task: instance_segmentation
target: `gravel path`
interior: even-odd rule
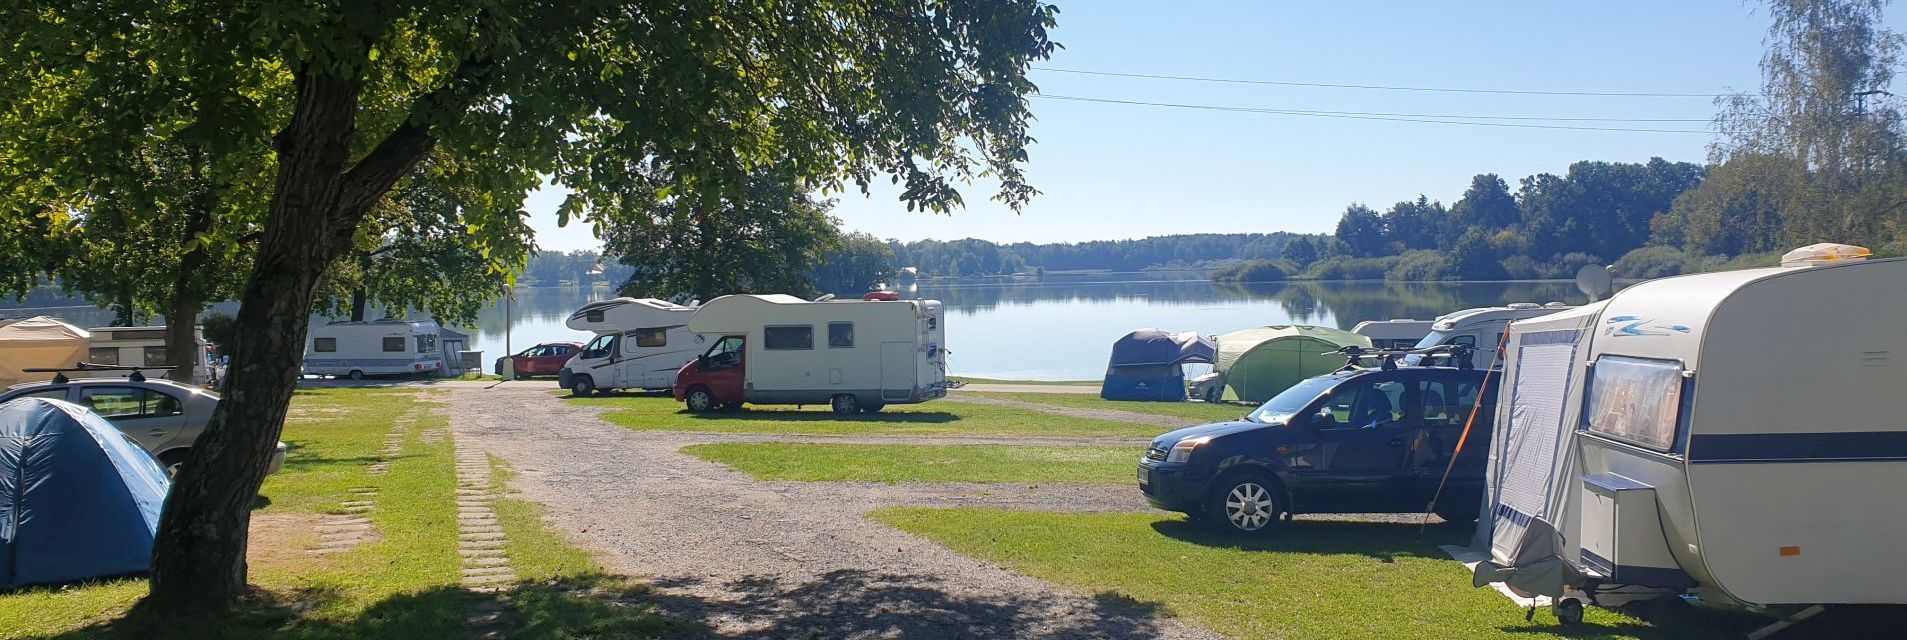
[[[707,624],[723,637],[751,638],[1213,638],[1212,634],[1174,621],[1155,619],[1144,606],[1108,596],[1087,597],[948,551],[938,545],[860,517],[867,509],[890,504],[1022,506],[1041,509],[1137,509],[1135,492],[1059,486],[984,485],[756,482],[726,467],[681,454],[679,447],[697,441],[719,441],[718,435],[631,431],[598,420],[593,410],[568,405],[540,389],[530,387],[483,389],[458,386],[452,393],[452,425],[459,440],[503,457],[520,473],[512,483],[526,498],[546,505],[552,524],[575,540],[602,551],[613,569],[650,579],[666,612]]]
[[[1014,408],[1072,417],[1154,425],[1171,429],[1204,424],[1210,421],[1196,419],[1108,409],[1090,409],[1060,406],[1012,399],[967,395],[955,393],[948,395],[945,399],[951,401]]]

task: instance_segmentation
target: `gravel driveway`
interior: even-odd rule
[[[541,388],[504,386],[488,389],[459,385],[451,396],[452,425],[460,441],[504,458],[520,473],[511,485],[526,498],[545,505],[553,525],[581,544],[605,552],[605,561],[616,571],[647,578],[658,590],[663,608],[679,618],[704,622],[724,637],[751,638],[1214,638],[1209,632],[1155,617],[1143,605],[1111,596],[1088,597],[948,551],[938,545],[860,517],[868,509],[891,504],[1012,506],[1048,510],[1143,510],[1136,492],[1059,486],[758,482],[727,467],[678,453],[685,444],[744,439],[717,434],[630,431],[598,420],[596,410],[568,405]],[[749,439],[788,441],[801,439],[775,436]]]

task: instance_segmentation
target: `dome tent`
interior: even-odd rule
[[[0,320],[0,389],[24,382],[50,380],[54,375],[50,373],[28,373],[22,369],[39,368],[72,367],[77,363],[88,359],[90,332],[47,315],[22,319]]]
[[[150,454],[97,414],[68,402],[38,398],[24,398],[0,404],[0,588],[63,582],[148,571],[161,507],[171,484],[165,472]]]
[[[1270,325],[1220,335],[1214,370],[1220,377],[1224,399],[1257,403],[1266,401],[1301,380],[1335,370],[1345,363],[1345,357],[1328,353],[1346,346],[1371,347],[1370,338],[1347,331],[1308,325]]]
[[[1100,396],[1107,400],[1146,401],[1181,401],[1185,399],[1185,386],[1182,365],[1186,363],[1211,363],[1216,356],[1216,347],[1213,341],[1194,332],[1173,333],[1154,329],[1142,329],[1126,334],[1114,343]]]

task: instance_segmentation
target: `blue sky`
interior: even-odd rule
[[[1073,102],[1035,97],[1029,179],[1044,193],[1018,214],[988,200],[993,185],[981,182],[966,189],[967,208],[946,216],[907,211],[890,189],[840,194],[836,213],[846,228],[904,240],[975,237],[1004,242],[1115,239],[1184,232],[1327,232],[1349,202],[1364,202],[1378,208],[1422,194],[1450,204],[1477,173],[1495,172],[1511,182],[1535,172],[1562,172],[1574,160],[1644,161],[1653,156],[1700,163],[1711,138],[1705,134],[1545,130],[1353,120]],[[1062,12],[1053,38],[1065,46],[1045,67],[1112,72],[1349,84],[1568,91],[1702,93],[1756,89],[1766,11],[1738,0],[1559,2],[1168,2],[1057,0]],[[1710,98],[1587,97],[1414,92],[1224,84],[1090,76],[1035,70],[1042,93],[1107,99],[1285,109],[1463,115],[1707,119],[1715,112]],[[599,246],[586,227],[556,228],[553,211],[562,194],[547,189],[526,202],[543,248],[565,250]],[[1707,123],[1574,123],[1629,128],[1708,129]]]

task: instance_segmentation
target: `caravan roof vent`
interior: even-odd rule
[[[1780,264],[1784,267],[1813,266],[1848,261],[1865,260],[1873,254],[1869,249],[1857,246],[1831,243],[1818,243],[1793,250],[1783,256]]]
[[[1539,304],[1527,302],[1520,302],[1516,303],[1511,303],[1505,306],[1510,309],[1535,309],[1540,308]]]
[[[1543,308],[1569,308],[1570,304],[1559,301],[1553,301],[1544,304]]]

